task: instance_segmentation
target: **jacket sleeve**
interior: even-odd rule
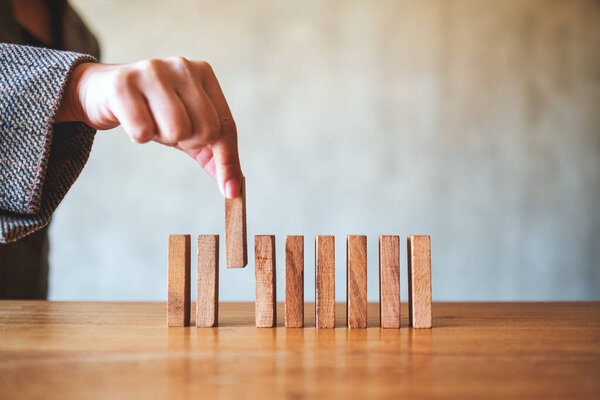
[[[93,142],[95,130],[81,122],[53,123],[56,111],[59,106],[69,72],[79,63],[97,61],[92,57],[78,53],[18,45],[0,43],[0,243],[13,242],[47,225],[52,214],[78,176],[86,162]]]

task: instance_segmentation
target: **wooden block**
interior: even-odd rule
[[[346,314],[347,326],[350,328],[367,328],[367,238],[363,235],[349,235],[347,238],[347,295]]]
[[[246,187],[245,178],[243,177],[240,189],[240,193],[238,197],[225,200],[225,207],[226,259],[228,268],[244,268],[247,264],[247,238],[246,215]]]
[[[255,235],[255,319],[256,327],[276,327],[276,270],[275,235]]]
[[[197,269],[198,273],[197,282],[196,327],[214,327],[218,325],[218,306],[219,250],[219,235],[198,235],[198,261]]]
[[[302,328],[304,324],[304,236],[286,236],[285,251],[286,255],[285,294],[285,326],[289,328]]]
[[[190,309],[191,305],[190,298],[191,250],[191,235],[169,235],[168,262],[168,289],[167,318],[168,326],[176,326],[181,327],[190,325]]]
[[[335,236],[316,236],[315,241],[315,269],[316,291],[316,328],[335,328]]]
[[[408,264],[409,316],[409,323],[411,327],[418,328],[431,328],[432,324],[432,315],[431,308],[432,300],[431,277],[431,264],[430,237],[422,235],[408,236],[407,241]]]
[[[391,236],[383,235],[379,239],[379,260],[380,294],[380,319],[382,328],[400,328],[400,288],[399,255],[399,236],[395,235]]]

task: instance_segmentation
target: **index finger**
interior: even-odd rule
[[[227,102],[215,74],[210,66],[206,63],[201,63],[200,68],[202,75],[202,80],[203,86],[208,96],[216,109],[220,122],[220,134],[217,140],[210,145],[214,157],[216,177],[218,185],[223,195],[227,198],[237,197],[239,195],[242,178],[242,172],[239,158],[236,125]]]

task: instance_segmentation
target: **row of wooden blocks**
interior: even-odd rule
[[[430,328],[432,323],[431,308],[431,261],[429,236],[408,236],[407,241],[409,303],[409,325],[416,328]],[[168,271],[168,326],[189,326],[191,305],[190,296],[190,235],[170,235],[169,240]],[[213,327],[218,325],[218,295],[219,235],[199,235],[198,240],[198,266],[196,317],[196,327]],[[346,320],[348,328],[367,328],[367,237],[360,235],[349,235],[347,239],[347,275]],[[257,327],[276,327],[276,278],[275,235],[256,235],[255,240],[255,263],[256,289],[255,314]],[[382,328],[400,328],[400,287],[399,236],[384,235],[379,237],[380,307],[380,320]],[[315,236],[316,328],[335,328],[335,236]],[[304,326],[304,236],[287,236],[285,246],[285,327],[300,328]]]

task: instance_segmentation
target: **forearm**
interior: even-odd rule
[[[80,63],[95,61],[90,57],[82,54],[0,43],[0,107],[3,111],[0,117],[3,129],[0,145],[0,242],[10,242],[34,231],[47,223],[52,213],[80,172],[90,151],[94,130],[82,124],[71,125],[60,130],[58,136],[53,124],[57,109],[61,103],[67,78],[71,70]],[[73,132],[77,133],[76,140],[68,136]]]

